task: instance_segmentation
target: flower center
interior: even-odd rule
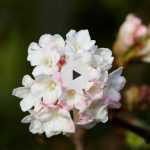
[[[48,89],[51,91],[55,90],[56,86],[56,82],[52,81],[50,81],[48,85]]]
[[[73,98],[74,97],[76,92],[73,90],[69,90],[67,93],[67,97],[69,98]]]
[[[53,61],[51,60],[53,59],[49,57],[45,60],[45,64],[51,67],[52,67]]]

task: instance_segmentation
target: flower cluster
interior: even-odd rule
[[[124,53],[133,46],[146,36],[148,30],[146,26],[142,24],[142,21],[137,17],[131,14],[129,14],[126,18],[126,19],[121,26],[119,30],[118,36],[114,46],[114,48],[116,51],[116,53],[120,54]]]
[[[116,55],[120,59],[121,63],[122,64],[134,59],[136,59],[138,58],[145,62],[150,62],[150,26],[145,25],[143,24],[141,19],[132,14],[129,14],[126,18],[124,22],[122,24],[119,30],[116,40],[114,44],[113,50]]]
[[[34,68],[32,73],[33,77],[26,75],[23,77],[22,86],[13,90],[13,95],[14,95],[22,99],[20,105],[23,112],[28,111],[29,115],[22,120],[23,123],[30,123],[29,132],[41,134],[45,133],[47,137],[59,134],[68,134],[75,133],[76,127],[77,126],[89,128],[99,122],[105,123],[108,119],[108,108],[120,108],[120,100],[121,96],[119,92],[124,87],[125,79],[122,75],[122,67],[109,74],[108,72],[112,65],[113,60],[112,53],[108,48],[98,48],[94,40],[91,40],[88,30],[82,30],[78,32],[71,30],[66,36],[66,41],[60,35],[56,34],[55,35],[47,34],[41,36],[38,43],[32,42],[29,46],[27,59]],[[71,66],[75,61],[77,66],[85,75],[81,78],[81,86],[73,85],[66,78],[64,82],[63,74],[66,66]],[[71,85],[72,86],[66,86],[66,82]]]

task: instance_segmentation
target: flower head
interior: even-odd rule
[[[118,35],[117,39],[114,45],[114,49],[116,54],[118,55],[122,55],[123,54],[137,42],[142,38],[144,38],[147,33],[147,27],[144,25],[143,25],[141,20],[137,17],[131,14],[129,14],[126,18],[125,22],[121,25]]]
[[[121,76],[122,70],[121,68],[110,74],[108,72],[112,65],[113,59],[111,50],[104,48],[99,48],[95,45],[95,41],[91,39],[88,30],[82,30],[78,32],[71,30],[66,36],[65,42],[60,35],[54,35],[46,34],[41,37],[38,44],[36,43],[31,43],[28,50],[28,56],[27,60],[34,66],[33,72],[34,80],[28,75],[24,76],[22,86],[13,90],[13,95],[14,95],[22,99],[20,103],[22,111],[28,111],[30,114],[21,121],[25,123],[30,123],[30,131],[35,134],[36,133],[40,134],[45,133],[47,137],[50,137],[61,133],[63,134],[74,133],[76,125],[82,127],[87,127],[89,128],[100,122],[105,123],[108,119],[108,113],[109,107],[117,108],[120,103],[120,99],[121,97],[119,92],[123,87],[125,83],[125,78]]]

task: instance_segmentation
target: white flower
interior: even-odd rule
[[[28,49],[28,55],[27,60],[30,61],[30,62],[32,66],[36,66],[33,71],[33,75],[35,76],[43,74],[54,74],[58,69],[58,68],[57,64],[60,58],[61,52],[62,50],[63,52],[64,44],[65,44],[63,38],[59,35],[56,34],[56,35],[44,34],[46,35],[41,36],[39,42],[39,44],[35,43],[36,42],[31,43]]]
[[[94,40],[91,40],[88,30],[81,30],[78,32],[74,31],[76,30],[72,30],[68,32],[66,36],[66,53],[69,54],[79,53],[83,53],[90,50],[93,46],[94,46],[95,42]]]
[[[31,88],[31,92],[33,95],[41,97],[43,101],[44,102],[48,104],[52,104],[56,102],[60,97],[62,93],[62,90],[60,82],[58,80],[51,76],[45,75],[40,75],[35,78],[35,82],[32,86]]]
[[[109,76],[108,80],[104,89],[104,93],[103,98],[105,102],[105,104],[106,104],[110,107],[116,108],[120,107],[120,101],[119,101],[121,97],[120,92],[120,91],[124,86],[126,82],[125,78],[122,75],[121,77],[122,72],[122,68],[121,67],[111,73],[110,75],[109,73]]]
[[[75,129],[74,124],[72,120],[69,112],[63,109],[58,107],[59,106],[52,106],[49,108],[41,106],[42,107],[37,110],[30,110],[30,115],[26,116],[22,121],[24,123],[30,123],[30,125],[29,130],[34,134],[40,134],[45,133],[47,137],[49,137],[60,134],[70,134],[75,132]]]
[[[39,97],[32,95],[31,90],[31,86],[33,85],[34,81],[29,75],[26,75],[23,77],[22,84],[24,87],[20,87],[13,90],[12,95],[16,96],[22,99],[23,99],[20,103],[20,104],[22,111],[26,111],[30,109],[35,105],[41,101],[40,97]]]
[[[51,77],[52,76],[45,75],[41,75],[36,77],[35,80],[31,79],[31,77],[27,75],[23,77],[23,86],[25,87],[21,87],[14,89],[12,94],[18,97],[23,99],[20,103],[22,111],[27,111],[42,101],[49,104],[55,103],[61,95],[61,86],[59,82]]]
[[[63,100],[62,100],[65,106],[66,104],[67,108],[67,109],[71,110],[75,108],[76,109],[80,111],[81,111],[85,110],[88,106],[88,102],[86,96],[84,96],[84,94],[79,93],[74,90],[66,90],[65,92],[64,90]]]
[[[76,119],[76,124],[80,125],[87,128],[91,128],[92,127],[96,124],[100,122],[105,123],[108,121],[108,114],[107,105],[103,105],[98,101],[95,102],[85,111],[79,114],[77,121]]]

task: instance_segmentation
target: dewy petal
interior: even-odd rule
[[[39,66],[38,66],[34,68],[32,73],[34,77],[42,75],[53,75],[57,73],[58,72],[58,68],[56,67],[51,67],[51,68],[47,66],[43,65]]]
[[[66,38],[69,39],[75,36],[76,32],[75,30],[71,30],[66,34]]]
[[[40,65],[42,66],[37,66],[34,68],[32,73],[34,77],[44,74],[47,75],[49,75],[51,71],[50,72],[51,68],[49,68],[49,67],[45,65]]]
[[[121,76],[123,68],[121,67],[119,68],[114,71],[109,75],[108,84],[112,86],[114,88],[119,91],[123,88],[126,82],[125,78],[122,76]]]
[[[102,105],[104,106],[101,106],[98,110],[96,114],[96,120],[103,122],[101,123],[106,123],[108,120],[108,114],[107,105]]]
[[[29,93],[30,92],[29,88],[23,87],[18,87],[20,88],[15,88],[12,93],[12,95],[16,96],[17,97],[22,98],[26,97]]]
[[[30,91],[32,95],[38,97],[36,96],[41,96],[42,98],[42,96],[45,92],[46,88],[44,84],[41,84],[36,82],[31,88],[31,91]]]
[[[32,67],[33,66],[40,65],[43,61],[43,53],[41,52],[41,48],[36,44],[38,43],[34,43],[34,42],[30,44],[28,50],[28,55],[27,60],[30,61]]]
[[[29,75],[25,75],[23,78],[22,83],[23,86],[27,87],[31,87],[32,83],[33,85],[33,80]]]
[[[30,95],[29,95],[26,97],[22,100],[21,99],[20,105],[23,112],[24,110],[24,112],[29,110],[30,109],[38,103],[40,103],[41,99],[37,97]]]
[[[108,105],[109,107],[114,108],[118,108],[120,106],[120,102],[119,101],[121,97],[120,93],[119,92],[124,86],[126,81],[124,77],[122,75],[121,77],[122,69],[123,68],[120,68],[116,70],[109,75],[108,81],[104,89],[104,93],[103,97],[104,103]]]
[[[34,134],[39,133],[37,134],[42,134],[43,132],[41,125],[42,127],[42,123],[40,121],[36,120],[35,120],[33,121],[32,121],[29,127],[30,132]]]
[[[93,45],[94,47],[95,41],[93,40],[91,40],[88,30],[81,30],[78,32],[74,31],[76,30],[72,30],[68,32],[66,36],[66,45],[68,52],[71,51],[76,53],[80,53],[90,50],[90,47],[91,49]]]
[[[45,34],[41,36],[39,40],[39,45],[44,48],[44,47],[48,47],[51,49],[49,50],[63,48],[65,44],[64,39],[58,34],[53,35],[47,34]]]
[[[90,49],[95,43],[95,41],[93,40],[91,40],[90,35],[88,30],[81,30],[77,33],[77,37],[75,38],[77,38],[77,42],[80,46],[81,47],[84,49]]]
[[[51,45],[52,35],[48,34],[45,34],[41,36],[39,40],[39,45],[43,48],[49,45],[50,43]]]
[[[98,48],[95,52],[95,54],[93,56],[93,65],[98,68],[100,68],[100,70],[108,70],[112,67],[112,63],[114,58],[112,57],[112,53],[110,49],[106,48]]]
[[[24,117],[21,121],[23,123],[30,123],[32,120],[31,115],[28,115]]]
[[[65,42],[63,38],[58,34],[55,34],[54,36],[56,44],[58,47],[59,48],[63,48],[65,46]]]

